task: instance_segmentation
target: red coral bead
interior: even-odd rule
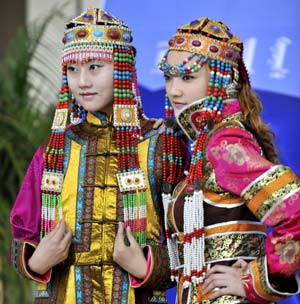
[[[225,51],[225,56],[228,58],[232,58],[233,56],[233,51],[232,50],[229,50]]]
[[[201,46],[201,42],[198,40],[193,40],[192,43],[192,45],[196,47],[200,47]]]
[[[173,46],[174,44],[174,39],[170,39],[172,40],[169,40],[168,44],[170,45],[168,46]]]
[[[188,193],[192,193],[194,191],[194,187],[192,185],[188,185],[186,188],[186,192]]]
[[[115,31],[110,31],[108,34],[108,36],[112,39],[119,39],[120,35],[119,32]]]
[[[185,39],[182,37],[178,37],[176,40],[177,45],[178,44],[182,44],[183,43]]]
[[[210,51],[214,53],[217,53],[219,49],[217,46],[213,45],[212,44],[209,48]]]
[[[87,31],[83,30],[80,30],[77,34],[78,37],[81,38],[85,37],[87,35]]]

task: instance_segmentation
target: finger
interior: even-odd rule
[[[65,232],[62,239],[62,245],[66,247],[70,246],[72,239],[73,234],[71,229],[67,226],[66,227]]]
[[[120,246],[124,244],[124,235],[125,237],[124,230],[124,224],[121,222],[118,223],[118,228],[117,233],[115,239],[115,244],[119,245]]]
[[[214,274],[209,277],[206,277],[206,278],[203,284],[203,289],[206,290],[210,290],[216,287],[224,286],[219,284],[222,282],[226,282],[226,281],[228,278],[228,274],[222,273],[216,273],[218,274]],[[220,285],[215,285],[218,284]]]
[[[207,272],[207,277],[211,276],[213,274],[218,273],[222,273],[228,271],[228,267],[229,269],[230,267],[222,265],[214,265],[214,266],[210,268]]]
[[[60,241],[63,237],[66,229],[66,224],[63,218],[59,223],[58,228],[57,226],[57,230],[55,230],[53,234],[53,238],[54,238]]]
[[[214,274],[220,273],[221,274],[235,274],[237,270],[237,268],[235,267],[220,265],[215,265],[209,270],[208,270],[207,274],[207,278]]]
[[[228,283],[228,279],[227,279],[223,277],[221,278],[216,278],[208,283],[206,282],[207,283],[203,285],[203,293],[205,294],[218,289],[226,287]]]
[[[220,288],[215,288],[212,292],[208,297],[209,300],[213,300],[221,296],[225,295],[230,294],[230,292],[228,288],[227,287],[224,287]]]
[[[238,260],[231,266],[237,268],[242,268],[247,267],[248,263],[245,261],[241,259]]]
[[[131,228],[132,227],[128,226],[126,228],[126,235],[130,244],[130,246],[132,246],[136,244],[137,244],[137,243],[132,233]]]
[[[154,124],[153,125],[153,129],[156,129],[160,127],[163,123],[163,119],[161,117],[160,119],[156,119]]]
[[[63,219],[59,221],[54,228],[46,237],[49,238],[55,237],[55,236],[60,228],[61,228],[62,223]]]

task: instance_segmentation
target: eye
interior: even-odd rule
[[[73,72],[77,71],[77,70],[76,66],[72,65],[68,65],[67,67],[67,71],[69,72]]]
[[[189,75],[185,75],[181,78],[185,81],[188,81],[195,78],[193,77],[195,76]]]
[[[166,81],[171,79],[170,75],[166,74],[163,75],[163,76],[165,80]]]
[[[99,68],[103,67],[103,65],[98,63],[91,63],[89,67],[90,70],[95,70]]]

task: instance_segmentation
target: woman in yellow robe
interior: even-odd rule
[[[135,51],[131,44],[131,31],[125,23],[101,9],[89,9],[67,24],[63,40],[62,73],[62,86],[49,140],[46,147],[42,146],[38,149],[27,171],[21,188],[11,213],[11,222],[14,239],[11,250],[11,263],[20,274],[38,282],[35,294],[35,303],[166,303],[165,289],[169,286],[168,258],[162,240],[162,209],[160,198],[162,183],[167,181],[174,186],[179,181],[183,173],[188,154],[185,141],[178,130],[168,129],[172,134],[172,141],[167,148],[163,143],[163,135],[153,128],[153,122],[145,116],[141,103],[135,76]],[[132,255],[131,267],[127,268],[128,272],[118,265],[119,255],[126,254],[137,244],[143,249]],[[124,250],[120,252],[114,245],[117,230],[119,238],[124,236]],[[70,103],[71,98],[71,123],[66,125]],[[131,287],[130,280],[134,281],[136,289]]]

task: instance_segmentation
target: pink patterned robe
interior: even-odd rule
[[[247,299],[243,299],[232,295],[228,295],[217,298],[213,303],[268,303],[280,300],[298,293],[300,284],[296,274],[300,264],[300,186],[298,177],[288,167],[274,164],[265,159],[260,146],[254,137],[240,122],[240,110],[238,101],[233,101],[226,105],[223,112],[224,120],[209,133],[205,148],[204,163],[205,178],[203,191],[204,195],[205,254],[205,261],[212,266],[216,264],[231,265],[238,259],[242,259],[248,262],[248,269],[244,272],[243,281]],[[183,226],[183,202],[185,183],[172,194],[175,200],[169,212],[169,222],[174,231],[179,233],[179,241]],[[187,303],[187,292],[182,287],[182,276],[178,286],[177,303]],[[191,303],[211,303],[201,294],[201,287],[193,292]]]

